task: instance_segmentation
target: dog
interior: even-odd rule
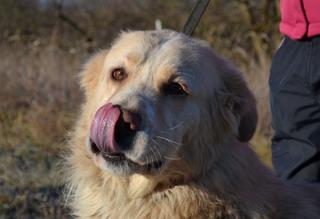
[[[262,164],[247,143],[252,137],[255,131],[257,120],[256,101],[241,74],[232,64],[216,54],[206,42],[190,38],[184,34],[169,30],[156,31],[130,31],[121,33],[109,49],[100,51],[89,60],[81,73],[81,84],[85,98],[80,115],[71,134],[66,159],[66,198],[73,215],[80,218],[108,218],[112,219],[151,218],[255,219],[313,219],[320,218],[320,191],[319,186],[286,182],[279,179],[266,167]]]

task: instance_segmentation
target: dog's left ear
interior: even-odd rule
[[[245,106],[242,107],[240,114],[240,118],[238,130],[238,137],[239,141],[244,142],[248,142],[253,136],[255,132],[257,124],[257,117],[256,102],[251,92],[248,89],[248,91],[244,93],[246,100],[242,101]]]
[[[253,94],[248,87],[246,82],[239,71],[234,67],[232,65],[228,65],[221,76],[222,76],[225,85],[227,90],[228,95],[227,100],[227,108],[231,111],[236,121],[237,125],[238,126],[234,127],[238,137],[239,141],[244,142],[248,142],[253,136],[256,129],[257,123],[257,116],[256,101]]]
[[[222,80],[222,87],[220,91],[216,91],[219,97],[217,98],[219,102],[219,110],[224,120],[237,136],[238,140],[242,142],[248,142],[253,136],[255,132],[258,118],[257,117],[256,101],[254,96],[247,85],[247,84],[242,75],[237,69],[237,68],[225,59],[219,56],[212,50],[208,44],[202,42],[203,47],[201,51],[203,55],[202,58],[203,63],[202,64],[204,67],[208,62],[210,65],[214,65],[212,74],[218,74],[220,79]]]

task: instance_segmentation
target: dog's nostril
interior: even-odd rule
[[[90,145],[91,151],[95,154],[101,153],[100,152],[100,151],[96,144],[90,139]]]
[[[127,150],[131,148],[136,134],[140,127],[141,121],[141,120],[140,116],[136,113],[131,112],[124,109],[122,109],[120,118],[117,122],[115,129],[115,140],[119,148],[123,151]]]
[[[136,131],[140,129],[141,127],[141,119],[142,121],[140,114],[135,112],[127,111],[129,110],[122,109],[122,114],[124,122],[128,123],[131,130]]]

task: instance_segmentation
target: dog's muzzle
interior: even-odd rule
[[[136,135],[137,131],[141,129],[141,116],[137,113],[121,108],[121,106],[108,103],[99,108],[96,113],[92,122],[90,129],[90,143],[92,152],[96,154],[100,153],[104,156],[111,158],[117,159],[121,159],[125,157],[124,152],[131,149]]]

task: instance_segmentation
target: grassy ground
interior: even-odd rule
[[[48,4],[46,9],[37,7],[36,1],[2,0],[0,7],[0,94],[0,218],[68,218],[64,203],[60,198],[61,178],[59,171],[59,154],[65,146],[66,136],[76,116],[82,96],[77,86],[77,74],[84,60],[90,56],[96,49],[107,47],[111,39],[117,35],[121,29],[153,29],[155,19],[159,18],[165,28],[180,30],[195,1],[144,0],[98,1],[78,1],[74,4],[61,7],[57,4]],[[222,0],[216,0],[207,10],[195,34],[196,37],[209,41],[216,50],[230,59],[244,72],[257,98],[259,113],[259,123],[256,135],[252,141],[252,146],[266,163],[270,166],[270,152],[269,147],[271,134],[267,82],[270,60],[279,40],[277,29],[277,5],[272,1],[264,0],[260,1],[248,0],[227,2]]]
[[[74,119],[80,97],[76,82],[75,72],[80,65],[80,60],[53,48],[26,48],[20,45],[15,48],[2,46],[0,55],[1,65],[1,75],[0,90],[1,95],[0,112],[0,194],[0,219],[2,214],[7,218],[62,218],[65,213],[62,201],[58,199],[59,194],[57,189],[61,184],[58,171],[59,153],[65,145],[65,136]]]

